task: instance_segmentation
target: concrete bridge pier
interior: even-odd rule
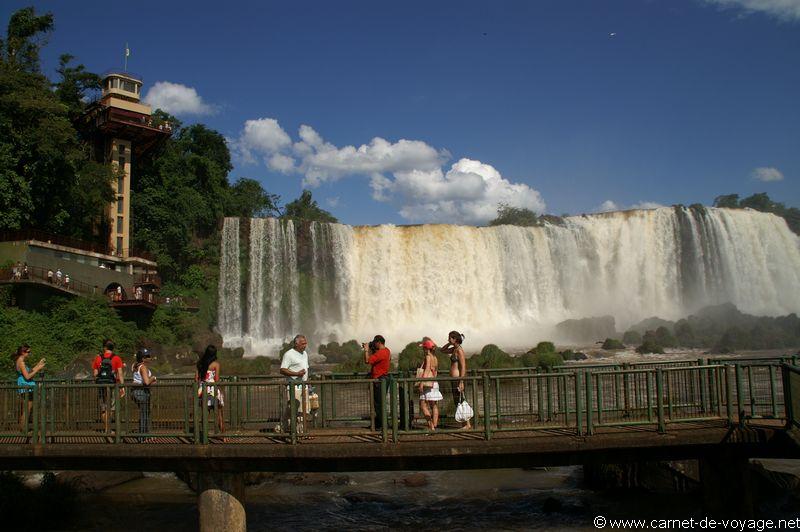
[[[247,528],[245,508],[245,486],[243,473],[222,473],[200,472],[197,476],[197,490],[200,532],[218,532],[222,531],[239,532],[246,532]]]
[[[754,485],[748,458],[721,453],[717,455],[707,456],[699,460],[699,464],[704,506],[709,515],[717,517],[736,518],[754,518]]]

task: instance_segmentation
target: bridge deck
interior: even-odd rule
[[[487,440],[477,435],[457,433],[413,436],[397,443],[383,443],[376,434],[360,433],[320,432],[293,445],[268,435],[229,434],[225,438],[212,436],[206,445],[188,445],[178,437],[155,437],[144,442],[128,438],[122,444],[111,444],[107,436],[66,437],[56,443],[25,445],[22,439],[3,438],[0,442],[0,467],[20,469],[90,469],[171,471],[175,470],[250,471],[352,471],[410,469],[456,469],[498,467],[525,467],[652,460],[688,459],[711,455],[758,457],[800,457],[797,445],[787,436],[781,423],[767,422],[741,428],[722,421],[678,423],[665,434],[643,427],[602,427],[592,436],[583,436],[561,429],[500,433]]]

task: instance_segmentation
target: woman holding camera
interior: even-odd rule
[[[40,359],[31,370],[25,362],[31,352],[31,348],[26,344],[22,344],[13,356],[17,375],[18,393],[21,399],[20,408],[19,422],[21,430],[25,431],[33,408],[33,393],[36,385],[32,378],[45,367],[45,358]]]

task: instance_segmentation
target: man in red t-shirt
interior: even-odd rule
[[[113,353],[114,345],[112,341],[107,341],[104,346],[104,353],[96,357],[92,364],[93,374],[96,383],[111,386],[124,383],[123,368],[123,363],[121,358],[117,355]],[[98,392],[101,414],[106,433],[109,431],[108,404],[107,387],[101,387]],[[111,410],[115,410],[116,398],[112,395],[110,403]],[[120,388],[120,397],[124,397],[125,393],[124,388]]]
[[[381,380],[387,379],[389,371],[391,354],[389,349],[385,347],[385,341],[384,337],[380,335],[376,335],[371,343],[374,348],[374,352],[370,353],[370,346],[363,344],[365,364],[371,364],[370,379],[378,379],[378,382],[373,383],[373,394],[376,420],[375,423],[376,430],[381,430],[385,397],[381,392]]]

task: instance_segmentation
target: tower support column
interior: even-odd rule
[[[246,532],[247,528],[245,506],[245,486],[243,473],[216,473],[200,472],[197,478],[198,507],[199,515],[199,532],[218,532],[222,530],[233,532]]]

